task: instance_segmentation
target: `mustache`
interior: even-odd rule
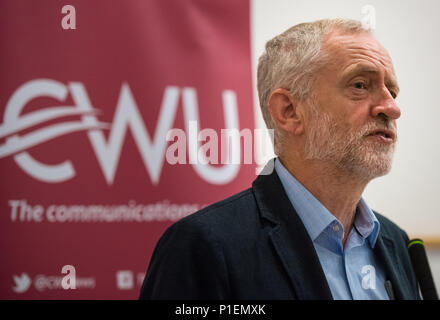
[[[362,127],[359,133],[361,138],[367,136],[373,132],[377,130],[388,130],[392,132],[397,140],[397,129],[395,125],[390,121],[386,120],[378,122],[376,122],[378,121],[366,123],[366,125]]]

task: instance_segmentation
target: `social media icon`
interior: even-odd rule
[[[27,291],[31,284],[31,280],[29,276],[25,273],[23,273],[19,276],[17,275],[13,275],[13,279],[15,283],[15,287],[12,288],[14,292],[18,293],[22,293],[26,291]]]
[[[134,282],[133,275],[132,271],[125,270],[121,270],[116,273],[117,284],[117,288],[121,290],[128,290],[133,289],[134,285]]]

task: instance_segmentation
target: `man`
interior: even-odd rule
[[[274,129],[275,168],[271,175],[260,175],[253,183],[251,188],[185,218],[170,227],[157,244],[140,295],[143,299],[419,299],[418,289],[406,247],[408,240],[406,233],[386,218],[372,211],[361,196],[368,182],[389,172],[397,136],[396,124],[400,111],[395,101],[399,90],[391,59],[387,52],[358,21],[334,19],[296,25],[268,42],[258,65],[258,89],[263,116],[268,127]]]

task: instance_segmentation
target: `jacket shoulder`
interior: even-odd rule
[[[199,225],[199,224],[208,225],[215,227],[227,227],[224,225],[230,223],[245,222],[242,220],[247,220],[250,218],[255,218],[255,213],[257,209],[254,195],[251,188],[249,188],[225,199],[209,205],[189,215],[174,223],[170,228],[176,228]]]
[[[237,244],[237,240],[241,233],[243,225],[248,224],[244,216],[252,216],[250,209],[254,201],[252,191],[248,189],[223,200],[208,206],[172,224],[164,233],[159,240],[153,253],[147,273],[141,291],[140,299],[226,299],[230,294],[228,271],[228,265],[225,259],[225,250]]]

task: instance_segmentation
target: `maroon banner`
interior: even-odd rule
[[[255,165],[203,164],[193,157],[198,146],[188,140],[192,130],[210,128],[219,133],[223,128],[254,129],[250,52],[249,2],[236,0],[164,1],[71,1],[2,1],[0,5],[1,80],[0,95],[0,166],[1,250],[2,258],[0,299],[136,299],[152,253],[160,236],[171,223],[203,207],[248,187],[255,176]]]

